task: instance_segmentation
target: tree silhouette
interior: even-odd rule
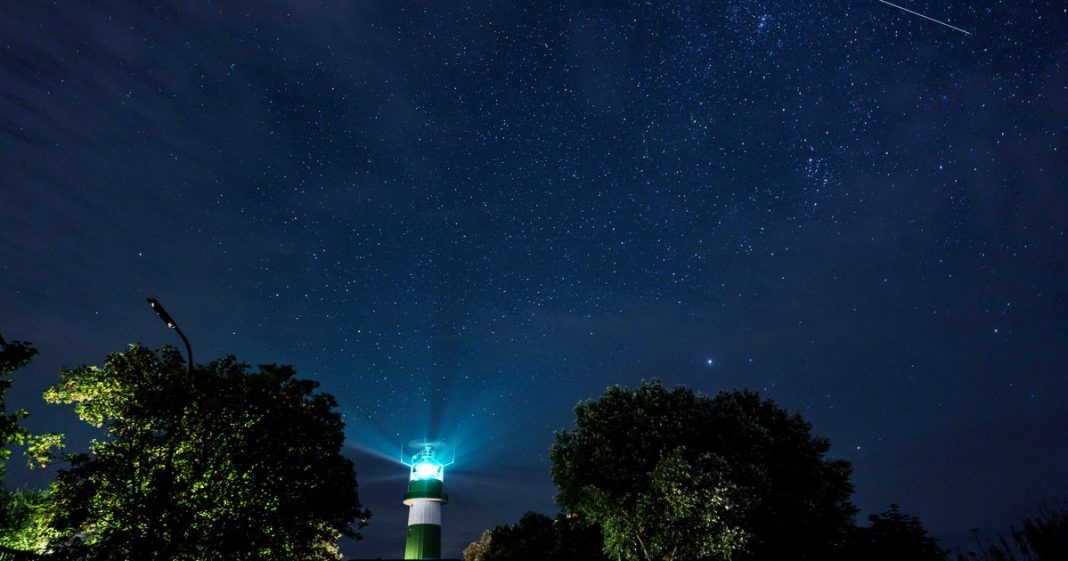
[[[47,495],[43,490],[29,489],[10,490],[4,487],[0,492],[0,546],[24,550],[36,550],[44,546],[48,534],[42,523],[44,519],[42,513],[47,504]],[[20,422],[27,414],[21,409],[8,414],[6,408],[6,395],[12,384],[11,374],[27,365],[38,352],[29,342],[7,341],[0,335],[0,481],[4,479],[6,463],[10,456],[9,444],[24,444],[30,436]]]
[[[845,559],[862,559],[868,561],[945,561],[948,557],[948,552],[938,547],[936,540],[929,536],[919,519],[902,513],[898,505],[892,504],[889,510],[880,514],[868,515],[869,526],[856,528]]]
[[[1063,561],[1068,558],[1068,501],[1061,499],[1051,503],[1040,505],[1036,514],[1024,520],[1021,527],[1012,527],[1008,537],[1000,536],[996,543],[978,543],[978,550],[957,550],[956,557],[958,561]]]
[[[542,561],[549,559],[556,561],[607,561],[607,557],[602,553],[602,536],[599,528],[584,523],[574,517],[559,515],[554,519],[539,513],[526,512],[515,525],[503,525],[484,532],[480,540],[469,545],[464,551],[464,561]]]
[[[9,414],[6,409],[6,395],[12,384],[11,375],[17,370],[27,365],[33,357],[37,354],[37,350],[29,343],[17,341],[7,341],[0,335],[0,481],[4,476],[5,465],[10,456],[9,444],[24,442],[28,433],[18,422],[26,416],[26,412],[20,409]]]
[[[556,500],[564,510],[576,511],[604,527],[606,545],[615,559],[666,559],[825,560],[841,552],[852,528],[851,467],[847,461],[826,459],[829,441],[811,435],[809,423],[748,391],[723,392],[712,399],[687,388],[667,389],[655,381],[642,383],[636,390],[610,387],[601,398],[580,403],[576,409],[576,428],[558,432],[551,452],[553,478],[560,490]]]

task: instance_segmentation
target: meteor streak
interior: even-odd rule
[[[911,10],[884,0],[877,0],[880,2],[906,12],[923,18],[963,33],[966,35],[971,35],[971,33],[967,31],[944,22],[930,17],[921,13]]]

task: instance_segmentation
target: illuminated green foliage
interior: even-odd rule
[[[337,540],[341,535],[355,537],[369,514],[359,503],[354,467],[341,453],[344,429],[332,395],[316,392],[317,382],[296,379],[292,367],[263,365],[254,370],[231,357],[196,367],[191,378],[179,352],[169,346],[157,351],[134,345],[124,352],[110,354],[102,368],[87,366],[61,371],[61,381],[44,394],[48,402],[73,404],[80,419],[104,429],[106,437],[90,444],[88,453],[68,456],[70,467],[60,471],[52,489],[54,528],[67,538],[67,551],[92,560],[209,560],[338,559]]]
[[[26,437],[26,450],[24,454],[28,461],[28,465],[31,469],[44,467],[53,462],[55,458],[55,452],[62,449],[64,439],[62,434],[56,433],[49,433],[45,434],[32,434]]]
[[[44,552],[47,548],[49,541],[55,537],[55,533],[48,527],[49,515],[49,497],[46,491],[35,489],[22,489],[14,491],[3,489],[0,494],[0,546],[21,551]]]
[[[649,486],[637,491],[633,498],[635,510],[615,508],[613,497],[593,487],[589,488],[588,504],[597,505],[598,517],[604,531],[604,550],[615,559],[679,561],[702,559],[730,559],[735,552],[744,548],[748,534],[738,526],[739,519],[738,490],[723,480],[719,470],[698,468],[697,465],[714,466],[719,460],[705,455],[692,465],[685,458],[684,450],[676,449],[659,461],[650,476]]]

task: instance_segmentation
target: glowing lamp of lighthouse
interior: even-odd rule
[[[405,549],[405,559],[441,559],[441,508],[448,500],[447,494],[443,492],[444,468],[449,465],[438,460],[437,453],[444,445],[439,442],[418,442],[411,445],[420,450],[412,456],[410,462],[404,462],[410,469],[408,490],[404,498],[404,504],[409,506],[408,528]]]

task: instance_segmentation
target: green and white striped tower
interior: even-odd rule
[[[442,444],[438,442],[430,443],[423,442],[418,444],[419,450],[406,465],[410,466],[410,479],[407,492],[404,497],[404,504],[409,506],[408,528],[405,549],[405,559],[441,559],[441,509],[448,499],[447,494],[443,492],[443,478],[445,465],[436,458],[435,448],[441,448]]]

